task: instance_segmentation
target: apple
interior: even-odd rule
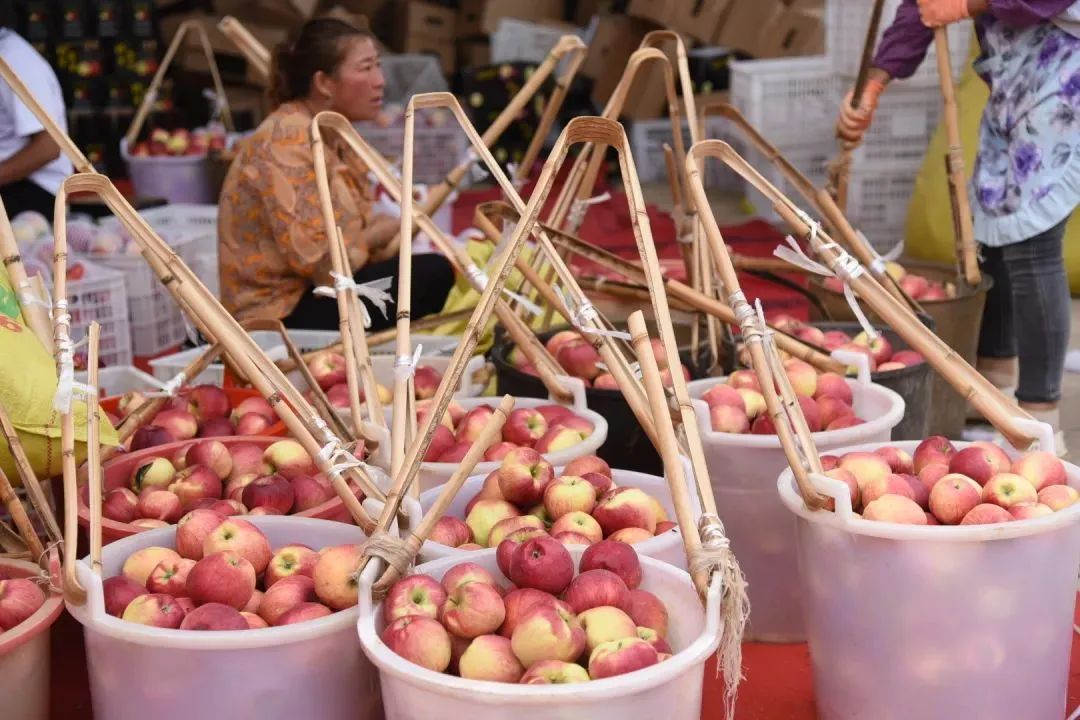
[[[1055,512],[1066,508],[1072,505],[1080,496],[1076,490],[1070,486],[1066,485],[1051,485],[1044,488],[1038,492],[1038,502],[1050,507]]]
[[[150,518],[139,518],[129,523],[134,526],[146,529],[154,529],[162,527],[167,527],[171,524],[161,520]]]
[[[512,451],[519,446],[505,441],[501,441],[492,445],[484,452],[483,461],[501,461]]]
[[[582,554],[579,565],[580,572],[584,573],[590,570],[599,569],[610,571],[619,576],[623,581],[628,589],[635,589],[640,585],[642,578],[642,569],[636,552],[626,544],[608,540],[603,540],[590,547]]]
[[[628,591],[622,603],[616,606],[629,615],[638,627],[652,628],[661,638],[666,638],[668,627],[668,613],[666,607],[660,599],[652,593],[641,589],[633,589]]]
[[[505,441],[521,446],[532,447],[538,439],[547,432],[548,424],[544,416],[533,408],[520,408],[512,411],[503,427],[502,434]]]
[[[929,492],[938,481],[943,477],[948,474],[948,466],[943,464],[936,463],[932,463],[924,466],[917,476],[920,481]]]
[[[186,585],[188,576],[196,561],[182,558],[178,560],[166,560],[159,563],[151,573],[147,581],[147,590],[151,593],[166,594],[175,597],[186,595]]]
[[[501,572],[506,576],[510,577],[511,562],[516,549],[521,545],[535,538],[543,537],[549,535],[544,529],[526,526],[511,532],[496,546],[496,561]]]
[[[861,517],[867,520],[905,524],[926,525],[926,519],[924,511],[911,498],[893,494],[886,494],[866,504]]]
[[[665,659],[664,655],[670,656],[672,652],[671,648],[665,639],[661,638],[657,632],[651,628],[639,627],[636,629],[637,633],[637,637],[649,643],[657,652],[661,660]]]
[[[907,367],[909,367],[920,364],[925,362],[923,355],[915,351],[909,350],[902,350],[894,353],[890,362],[899,363]]]
[[[148,626],[169,629],[180,628],[185,616],[184,612],[172,596],[163,594],[146,594],[133,598],[122,613],[122,620]]]
[[[263,619],[256,614],[251,612],[243,611],[239,614],[246,620],[249,629],[253,630],[267,628],[270,627]]]
[[[231,402],[228,395],[222,388],[206,384],[192,387],[187,393],[191,413],[200,422],[216,418],[227,418],[232,409]]]
[[[554,478],[554,471],[550,463],[542,457],[539,451],[529,448],[521,447],[510,453],[503,459],[498,471],[498,479],[500,494],[508,501],[517,505],[531,505],[540,501],[548,484]]]
[[[538,406],[535,408],[547,421],[549,425],[557,421],[573,416],[573,411],[565,406],[552,404]]]
[[[748,388],[740,388],[737,391],[742,399],[746,410],[747,417],[752,420],[763,414],[767,411],[767,405],[763,394],[759,391]]]
[[[750,430],[750,421],[745,411],[740,407],[725,404],[715,406],[710,409],[710,421],[711,429],[715,432],[734,434],[747,434]]]
[[[442,379],[441,374],[432,367],[424,365],[418,365],[415,370],[413,379],[414,383],[414,394],[417,401],[434,397]]]
[[[504,500],[487,499],[477,501],[466,517],[465,522],[472,533],[473,539],[482,546],[488,546],[488,537],[492,529],[498,522],[507,518],[517,517],[521,514],[515,506]]]
[[[823,429],[821,414],[818,403],[809,396],[802,395],[798,395],[797,400],[806,422],[808,429],[812,432],[817,432]]]
[[[0,579],[0,633],[11,629],[20,624],[39,610],[45,602],[46,598],[44,593],[34,581],[24,578]]]
[[[533,528],[541,530],[545,529],[544,521],[539,518],[532,515],[526,515],[503,519],[491,528],[488,538],[488,547],[498,547],[501,542],[511,534],[519,530],[529,528]]]
[[[849,407],[853,402],[853,392],[851,387],[843,376],[837,373],[829,372],[825,372],[818,376],[817,381],[817,387],[814,397],[819,400],[824,397],[831,397],[846,403]]]
[[[577,331],[571,330],[565,330],[554,333],[545,343],[547,351],[554,356],[564,345],[583,342],[583,337]]]
[[[1040,491],[1044,488],[1054,485],[1065,485],[1067,481],[1065,468],[1061,460],[1051,453],[1043,451],[1037,451],[1024,454],[1012,462],[1011,472],[1021,476],[1029,481],[1036,491]]]
[[[556,595],[567,589],[574,577],[575,565],[572,557],[564,545],[551,537],[539,536],[522,543],[515,548],[510,559],[508,577],[517,587],[538,589]]]
[[[268,589],[284,578],[296,575],[313,576],[314,570],[319,558],[318,553],[304,545],[286,545],[276,551],[273,555],[265,572],[265,587]]]
[[[417,425],[420,426],[425,422],[433,407],[432,400],[421,400],[416,402],[416,407]],[[449,408],[443,415],[436,427],[444,427],[452,432],[454,431],[455,421]],[[466,413],[462,407],[462,420]],[[392,402],[392,395],[387,400],[387,402]],[[380,392],[380,399],[383,397]]]
[[[823,470],[828,471],[839,467],[840,458],[834,455],[826,454],[820,456],[820,460]]]
[[[256,589],[247,603],[241,611],[257,614],[259,608],[265,595],[263,591]]]
[[[472,562],[466,562],[456,565],[446,572],[442,579],[442,586],[447,594],[451,593],[463,584],[470,582],[477,582],[497,588],[497,583],[493,575],[484,567]]]
[[[235,427],[235,434],[241,436],[254,436],[263,435],[273,425],[273,421],[258,413],[249,413],[240,417]]]
[[[614,489],[606,494],[595,507],[593,514],[606,536],[624,528],[637,527],[647,530],[651,534],[655,533],[656,519],[652,499],[648,494],[637,488],[626,487]]]
[[[242,503],[249,508],[255,508],[264,507],[276,510],[282,514],[287,514],[291,509],[295,500],[295,493],[292,485],[289,480],[277,474],[257,478],[244,488],[242,496]]]
[[[820,427],[827,428],[838,420],[847,417],[854,417],[854,412],[851,406],[838,398],[831,396],[822,396],[816,402]]]
[[[436,672],[444,672],[451,662],[451,639],[445,628],[436,620],[423,616],[405,616],[397,619],[386,627],[381,636],[382,641],[394,652],[413,663]]]
[[[1011,467],[1011,461],[1005,452],[1000,448],[989,443],[973,443],[972,445],[962,449],[953,456],[949,463],[949,473],[957,473],[965,475],[976,481],[980,486],[985,486],[991,478],[998,474],[1008,472]]]
[[[456,442],[452,431],[442,424],[436,426],[431,442],[423,458],[425,462],[438,462],[440,457],[454,446]]]
[[[671,521],[662,521],[657,524],[655,535],[658,536],[670,531],[678,529],[678,523]],[[618,533],[614,534],[618,536]]]
[[[595,680],[627,673],[657,664],[659,660],[658,653],[651,644],[635,636],[633,637],[601,644],[590,653],[588,667],[590,677]]]
[[[1054,510],[1045,504],[1039,503],[1020,503],[1010,507],[1009,510],[1014,519],[1019,520],[1029,519],[1041,517],[1053,514]]]
[[[293,575],[279,581],[267,589],[258,607],[257,614],[271,626],[279,625],[281,617],[287,612],[300,604],[313,602],[318,599],[315,590],[315,582],[311,577],[300,575]]]
[[[209,534],[226,520],[226,516],[213,510],[205,509],[197,509],[189,512],[179,520],[176,532],[176,550],[181,557],[194,560],[200,560],[203,556],[203,547]]]
[[[151,546],[139,550],[131,554],[123,564],[121,572],[124,576],[128,577],[140,585],[145,587],[150,574],[159,563],[166,560],[174,561],[181,559],[176,551],[170,548]]]
[[[312,460],[299,442],[290,439],[277,441],[266,448],[263,458],[272,468],[272,472],[282,476],[289,480],[301,475],[312,475],[318,472]],[[272,474],[268,472],[264,475]]]
[[[358,601],[358,583],[356,575],[362,558],[362,551],[360,546],[350,544],[323,548],[313,574],[315,590],[319,600],[334,610],[341,610],[356,605]]]
[[[246,398],[236,405],[232,412],[231,417],[234,421],[238,422],[242,417],[248,414],[256,414],[261,415],[270,422],[274,422],[278,419],[276,414],[268,402],[263,397],[252,397]]]
[[[851,342],[851,338],[845,332],[838,330],[833,330],[824,332],[823,346],[827,351],[831,352]]]
[[[891,446],[885,446],[874,450],[875,454],[881,456],[889,465],[893,473],[902,474],[913,474],[913,462],[912,458],[908,453]]]
[[[575,613],[580,613],[592,608],[608,605],[619,607],[625,602],[629,589],[620,576],[608,570],[600,569],[593,569],[581,573],[572,580],[566,590],[563,598]]]
[[[109,491],[104,494],[102,502],[102,513],[105,518],[119,523],[129,523],[136,518],[136,508],[138,501],[138,496],[128,488],[121,487]]]
[[[850,452],[841,457],[839,467],[852,473],[858,482],[862,494],[863,502],[867,503],[871,501],[867,497],[867,488],[881,485],[887,481],[888,476],[893,472],[888,463],[881,456],[871,452]]]
[[[613,606],[601,606],[586,610],[578,615],[578,619],[585,631],[586,637],[586,653],[591,654],[596,647],[604,643],[638,636],[638,630],[632,619],[624,612]]]
[[[222,481],[226,480],[231,472],[233,463],[232,457],[224,443],[217,440],[203,440],[192,445],[185,454],[186,467],[198,465],[204,466],[213,472]]]
[[[929,490],[917,476],[909,474],[899,474],[898,476],[906,481],[911,491],[910,497],[925,511],[929,509]]]
[[[584,479],[570,475],[564,475],[549,482],[544,491],[543,498],[544,506],[549,516],[555,521],[565,515],[575,512],[588,513],[592,511],[596,504],[596,494],[594,486]]]
[[[308,360],[308,368],[321,389],[326,390],[335,385],[346,381],[346,363],[343,354],[331,351],[324,351],[316,354]]]
[[[820,329],[813,326],[802,326],[794,329],[793,334],[796,338],[806,343],[820,347],[824,346],[825,340],[825,333]]]
[[[745,415],[746,407],[742,397],[736,389],[728,385],[720,383],[712,386],[703,393],[702,398],[708,405],[712,409],[722,406],[730,406],[742,410]]]
[[[1006,472],[995,475],[983,486],[981,498],[983,502],[997,505],[1007,510],[1017,504],[1038,502],[1038,494],[1036,488],[1024,477],[1011,473]]]
[[[142,595],[148,594],[146,587],[137,583],[132,579],[124,575],[118,575],[103,580],[103,593],[105,610],[107,614],[116,617],[121,617],[128,604],[135,598]]]
[[[930,464],[941,464],[948,466],[952,457],[956,452],[955,448],[947,438],[940,436],[931,436],[920,442],[913,454],[913,467],[916,474],[920,473],[924,467]]]
[[[931,512],[942,524],[953,525],[960,523],[964,516],[981,501],[981,487],[974,480],[964,475],[951,473],[942,477],[933,487],[930,492],[929,504]]]
[[[804,361],[796,359],[790,359],[783,363],[784,370],[790,382],[795,393],[800,396],[813,397],[817,389],[818,375],[814,367]]]
[[[877,373],[889,372],[897,370],[906,369],[907,366],[898,362],[886,361],[877,366],[876,371]]]
[[[250,562],[235,552],[213,552],[206,555],[193,566],[188,573],[186,587],[188,596],[198,605],[215,602],[225,604],[240,610],[248,603],[255,589],[256,573]]]
[[[222,483],[218,475],[212,470],[202,465],[190,465],[184,469],[177,472],[172,483],[168,487],[169,491],[175,494],[184,509],[189,510],[196,501],[206,498],[220,499],[223,491]]]
[[[253,475],[257,477],[272,473],[272,469],[264,459],[264,449],[259,445],[248,442],[233,443],[229,448],[233,461],[233,466],[228,478],[230,482],[242,477]]]
[[[514,655],[509,638],[498,635],[488,634],[475,637],[460,657],[458,665],[460,678],[511,683],[519,683],[526,670]]]
[[[568,548],[574,546],[590,546],[594,541],[590,538],[575,532],[562,531],[564,532],[553,533],[552,537],[559,542]]]
[[[307,511],[320,506],[334,499],[336,494],[330,482],[321,474],[316,475],[300,475],[294,478],[291,482],[294,497],[293,510],[298,513]]]
[[[557,538],[560,533],[569,533],[581,536],[586,540],[586,544],[599,543],[603,538],[603,531],[599,524],[592,516],[585,512],[570,512],[558,518],[551,527],[551,535]]]
[[[429,536],[430,541],[451,547],[457,547],[472,540],[472,532],[462,519],[444,514],[435,524]]]
[[[219,603],[209,603],[197,607],[185,616],[179,629],[197,631],[237,631],[250,629],[251,625],[238,610],[230,606]]]
[[[131,489],[137,494],[148,488],[159,489],[166,489],[171,482],[176,473],[176,469],[168,459],[162,458],[154,458],[141,463],[134,471],[131,478]]]
[[[345,409],[351,407],[351,395],[347,384],[341,383],[333,386],[326,391],[327,399],[333,407]]]
[[[239,515],[243,515],[247,513],[247,508],[239,500],[231,499],[217,500],[207,508],[226,517]]]
[[[929,288],[929,282],[925,277],[909,273],[907,274],[898,281],[899,286],[910,298],[918,300]]]
[[[502,625],[505,617],[505,607],[501,596],[495,586],[482,582],[473,581],[460,583],[448,594],[440,612],[440,620],[452,635],[463,638],[473,638],[493,633]]]
[[[890,359],[893,354],[893,349],[891,343],[882,335],[878,335],[872,342],[866,332],[864,331],[855,336],[853,343],[864,346],[870,349],[875,364],[879,366]]]
[[[864,484],[860,484],[860,498],[864,508],[876,500],[886,495],[898,495],[916,502],[916,497],[913,489],[903,476],[891,473],[883,479],[876,477]]]
[[[761,386],[757,376],[753,370],[736,370],[727,378],[727,384],[736,389],[747,389],[761,392]]]
[[[506,638],[510,638],[521,616],[536,603],[562,604],[567,612],[571,612],[568,606],[557,600],[550,594],[542,591],[530,588],[516,588],[504,596],[505,619],[498,632]]]
[[[511,636],[511,646],[514,654],[526,669],[544,660],[572,661],[578,658],[585,649],[586,639],[584,630],[574,613],[568,609],[564,603],[542,603],[538,602],[523,612]]]
[[[539,684],[566,684],[588,682],[590,678],[584,667],[575,663],[553,660],[537,662],[529,668],[520,680],[520,684],[534,685]]]
[[[215,418],[200,423],[197,435],[198,438],[205,438],[226,437],[236,435],[236,428],[232,422],[226,418]]]
[[[598,500],[601,497],[615,486],[610,476],[592,472],[587,472],[579,475],[583,479],[593,485]]]
[[[158,413],[153,420],[154,424],[164,429],[177,441],[181,441],[195,438],[198,431],[198,423],[194,415],[184,410],[167,409]]]
[[[601,359],[597,350],[589,343],[579,339],[575,342],[567,342],[560,346],[554,356],[559,365],[565,369],[570,375],[587,380],[593,380],[601,372],[597,364]]]
[[[458,442],[453,445],[436,460],[441,463],[460,463],[465,458],[472,446],[472,442],[467,441],[465,442]]]
[[[246,559],[253,567],[257,575],[264,572],[272,556],[270,545],[266,537],[256,526],[245,520],[237,518],[227,518],[206,536],[203,548],[204,556],[218,551],[231,551]]]
[[[1004,522],[1010,522],[1015,520],[1008,510],[998,505],[987,503],[982,503],[974,507],[965,515],[960,524],[963,525],[971,525],[994,524]]]
[[[472,443],[478,440],[485,429],[489,425],[494,414],[494,409],[488,405],[481,405],[471,409],[457,426],[455,438],[458,443]]]
[[[399,617],[419,615],[437,619],[447,598],[447,592],[438,581],[428,575],[411,575],[394,583],[382,604],[384,621],[389,624]]]

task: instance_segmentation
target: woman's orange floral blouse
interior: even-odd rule
[[[326,232],[316,186],[310,126],[313,114],[301,103],[291,102],[280,105],[241,145],[225,179],[219,205],[219,267],[222,304],[240,322],[252,319],[285,319],[293,310],[303,294],[317,285],[333,285],[328,274],[332,268]],[[327,169],[336,217],[345,240],[353,271],[367,263],[370,254],[363,233],[370,220],[373,192],[367,177],[367,167],[352,153],[344,154],[331,138],[327,144]]]

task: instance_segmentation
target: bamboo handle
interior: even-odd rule
[[[969,200],[956,94],[950,59],[949,42],[946,27],[939,27],[934,29],[934,38],[938,71],[943,101],[943,111],[949,148],[946,158],[946,164],[950,197],[952,204],[957,253],[961,277],[972,287],[978,287],[981,281],[974,236],[973,221]]]
[[[544,142],[554,124],[559,111],[564,103],[571,85],[586,57],[588,47],[583,44],[579,47],[574,47],[570,52],[567,66],[564,71],[556,80],[555,86],[540,118],[535,132],[526,150],[519,167],[516,180],[524,181],[528,179],[530,172],[538,157]]]
[[[102,538],[102,466],[99,455],[100,448],[99,431],[100,414],[98,386],[99,378],[98,366],[99,354],[100,325],[94,320],[88,328],[88,385],[92,391],[88,395],[86,402],[87,429],[86,434],[87,464],[89,468],[88,483],[89,529],[89,540],[91,565],[94,572],[100,575],[102,568],[101,560]]]
[[[0,469],[0,499],[8,511],[20,535],[26,544],[33,558],[38,559],[45,553],[45,549],[37,535],[25,508],[17,495],[6,474]]]
[[[408,445],[415,432],[416,414],[411,406],[414,395],[413,373],[395,372],[392,422],[391,427],[391,473],[394,478],[400,474]],[[412,281],[412,244],[406,241],[400,246],[398,256],[398,290],[396,320],[397,333],[396,340],[397,363],[409,361],[413,353],[410,336],[411,293]],[[405,199],[414,196],[413,174],[414,166],[415,106],[411,99],[406,108],[402,162],[401,195]],[[404,238],[413,238],[413,225],[414,203],[404,201],[401,205],[399,237]]]
[[[271,66],[272,60],[270,52],[250,32],[241,22],[231,16],[225,16],[218,24],[219,30],[235,44],[241,51],[265,85],[269,85],[271,78]]]

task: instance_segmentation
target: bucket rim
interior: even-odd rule
[[[669,550],[682,547],[681,532],[677,533],[668,532],[633,545],[638,554],[650,557]],[[669,492],[666,477],[637,471],[612,468],[613,480],[617,483],[628,483],[620,486],[633,486],[634,479],[646,478],[657,481]],[[474,556],[479,550],[462,550],[430,540],[425,540],[424,547],[431,546],[443,557],[455,557],[463,560]],[[421,509],[426,513],[428,507],[434,503],[446,483],[421,492],[419,499]],[[466,488],[475,487],[486,479],[487,475],[473,475],[466,479],[459,493],[466,492]],[[566,467],[558,465],[555,469],[556,477]],[[679,531],[677,524],[674,530]]]
[[[938,542],[976,542],[1014,539],[1062,529],[1080,520],[1080,501],[1067,508],[1043,517],[987,525],[953,526],[948,525],[922,526],[874,521],[852,516],[844,517],[829,511],[812,511],[806,508],[795,487],[794,478],[791,468],[787,468],[778,476],[777,487],[782,502],[801,520],[842,530],[854,535],[899,540],[926,540]],[[894,447],[911,453],[922,441],[897,441],[880,443],[868,443],[831,449],[830,454],[841,455],[845,453],[871,451],[883,447]],[[1080,467],[1062,460],[1066,470],[1069,485],[1080,491]],[[973,442],[949,440],[958,449],[972,446]],[[1020,455],[1014,448],[1000,446],[1011,458]],[[818,489],[825,491],[824,487],[817,485]]]
[[[372,604],[363,594],[371,588],[369,576],[365,573],[360,582],[360,614],[356,624],[361,646],[380,674],[385,673],[410,684],[426,686],[435,692],[484,704],[501,703],[516,705],[538,705],[560,700],[572,700],[576,703],[604,701],[627,691],[638,693],[675,680],[706,660],[719,646],[723,624],[721,618],[721,580],[719,574],[714,575],[709,591],[706,607],[702,608],[704,626],[701,636],[663,662],[623,675],[585,682],[560,685],[525,685],[466,679],[430,670],[417,665],[396,654],[383,643],[374,627],[382,604]],[[645,556],[638,556],[644,571],[666,574],[668,581],[682,583],[698,598],[688,573],[665,562]],[[460,562],[457,557],[447,557],[421,564],[414,568],[414,574],[422,574],[433,568],[448,568]],[[577,565],[585,547],[568,547]],[[474,556],[495,557],[495,548],[476,552]]]
[[[867,393],[880,395],[890,400],[890,409],[884,413],[857,426],[832,430],[822,430],[811,434],[815,441],[833,446],[842,444],[846,441],[855,442],[860,435],[878,433],[890,430],[902,421],[906,405],[904,398],[893,390],[876,382],[864,384],[850,378],[844,378],[854,393]],[[779,437],[775,435],[763,435],[724,433],[713,430],[709,421],[708,405],[700,398],[704,390],[726,380],[726,375],[694,381],[688,384],[691,400],[699,421],[700,432],[704,440],[718,445],[743,447],[753,449],[781,449]]]
[[[46,590],[46,599],[42,606],[24,621],[5,632],[0,632],[0,657],[13,652],[51,627],[59,617],[64,607],[62,594]],[[27,574],[23,577],[39,576],[42,572],[39,566],[28,561],[11,558],[0,558],[0,567],[9,566]]]
[[[198,631],[149,627],[108,615],[104,612],[103,579],[92,571],[88,556],[75,563],[78,579],[88,591],[87,604],[82,606],[66,603],[68,611],[86,630],[136,645],[183,650],[231,651],[264,648],[304,642],[311,639],[342,632],[355,625],[358,615],[358,606],[334,612],[328,616],[292,625],[243,631]],[[334,525],[343,534],[354,534],[358,545],[367,538],[359,527],[328,520],[290,516],[241,516],[257,526],[273,528],[292,525],[301,531],[314,531]],[[125,553],[130,546],[148,539],[161,540],[157,545],[170,548],[175,546],[175,526],[150,530],[118,540],[102,548],[103,561],[111,555]],[[410,498],[404,498],[403,504],[417,523],[420,519],[418,504]],[[303,537],[297,537],[296,542],[303,542]]]
[[[166,165],[178,166],[179,165],[195,165],[208,162],[210,157],[209,154],[199,155],[191,155],[171,156],[173,155],[141,157],[131,155],[127,145],[126,137],[120,140],[120,153],[123,160],[130,164],[143,164],[147,165],[160,163]]]

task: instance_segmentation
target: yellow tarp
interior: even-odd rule
[[[950,263],[955,263],[955,240],[945,168],[947,145],[945,127],[942,121],[931,140],[911,198],[907,217],[905,254],[915,258]],[[957,93],[965,166],[969,181],[974,167],[981,119],[989,94],[986,84],[977,76],[969,63],[957,86]],[[1073,293],[1080,293],[1080,220],[1075,212],[1067,228],[1065,243],[1066,268]],[[973,47],[972,60],[976,56]]]

